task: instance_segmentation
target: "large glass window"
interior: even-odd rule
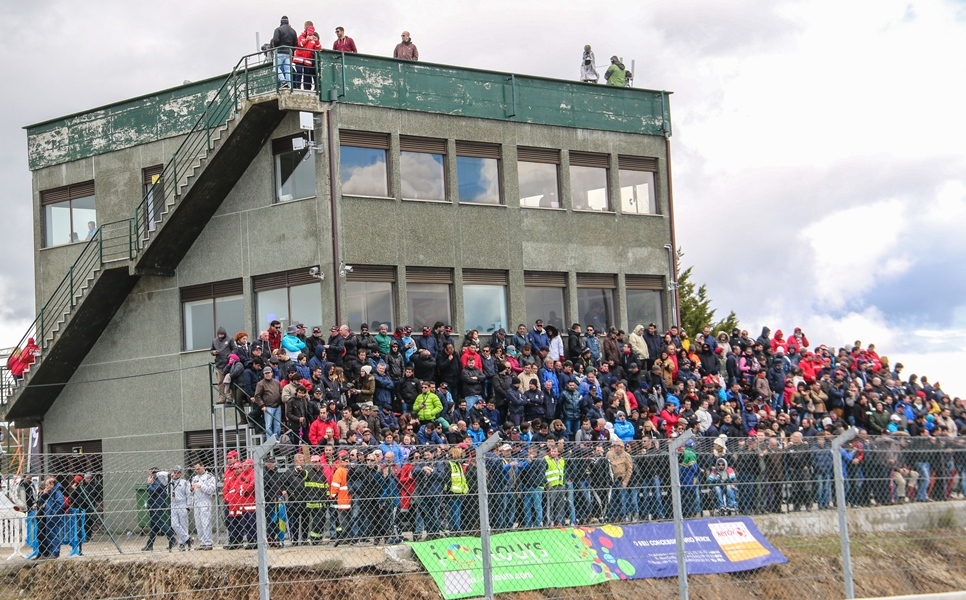
[[[257,323],[259,327],[265,327],[273,320],[280,321],[284,329],[293,324],[302,323],[310,327],[322,325],[321,302],[321,283],[313,280],[307,275],[308,267],[286,273],[253,277],[253,289],[255,293]],[[277,287],[282,284],[286,287]]]
[[[560,332],[565,332],[570,328],[564,326],[564,287],[532,287],[528,285],[525,289],[526,299],[527,323],[535,323],[537,319],[543,320],[545,325],[554,325]]]
[[[352,330],[358,330],[359,325],[363,323],[369,324],[370,331],[378,331],[379,324],[385,324],[391,330],[395,328],[393,283],[389,282],[357,281],[347,281],[345,285],[347,305],[347,311],[349,320],[348,325]]]
[[[592,325],[599,331],[616,325],[614,305],[614,294],[616,287],[616,277],[608,274],[577,274],[577,301],[580,322],[585,326]]]
[[[501,328],[507,328],[506,291],[506,287],[501,285],[474,285],[463,285],[463,298],[465,330],[475,329],[482,333],[491,333]]]
[[[308,147],[308,136],[305,132],[294,136],[273,140],[272,144],[274,157],[276,193],[276,202],[282,202],[307,198],[316,196],[316,176],[314,155]]]
[[[607,211],[611,210],[608,194],[607,178],[608,166],[608,155],[571,152],[570,157],[570,174],[572,205],[574,210]]]
[[[43,207],[44,239],[44,247],[49,247],[88,240],[92,238],[97,229],[94,186],[94,182],[91,181],[41,193],[41,203]]]
[[[245,329],[244,318],[244,303],[241,279],[226,281],[182,288],[181,293],[184,331],[183,331],[185,351],[208,349],[219,327],[224,327],[230,336]]]
[[[451,288],[450,284],[410,283],[407,286],[407,298],[408,310],[413,329],[418,331],[424,326],[431,326],[437,321],[445,323],[452,323],[451,300]]]
[[[656,323],[658,331],[664,331],[663,318],[663,291],[647,290],[627,289],[626,294],[628,325],[631,329],[638,324],[646,326],[650,323]]]
[[[654,191],[654,173],[650,172],[620,169],[619,174],[621,201],[621,209],[623,213],[636,214],[656,214],[656,203]]]
[[[340,131],[340,169],[343,195],[350,195],[384,197],[389,196],[387,157],[389,146],[389,134],[348,131]]]
[[[518,177],[520,202],[522,207],[561,208],[559,194],[559,159],[560,153],[557,149],[517,147],[518,164]]]
[[[499,176],[500,145],[481,143],[456,141],[457,163],[458,191],[459,202],[494,204],[499,204],[501,200],[501,194]]]
[[[400,136],[400,160],[401,192],[403,198],[408,199],[441,201],[445,199],[445,192],[444,159],[446,152],[446,141],[442,140],[405,136]]]

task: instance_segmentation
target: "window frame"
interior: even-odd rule
[[[260,317],[258,302],[259,293],[284,289],[286,293],[286,308],[287,314],[285,319],[278,319],[282,324],[283,331],[288,326],[299,322],[292,317],[292,288],[311,285],[318,285],[320,289],[319,303],[321,319],[321,281],[313,277],[308,273],[312,266],[285,271],[252,276],[252,308],[256,320]],[[309,327],[322,326],[321,323],[304,323]],[[263,327],[259,322],[258,327]]]
[[[383,132],[373,132],[350,130],[339,130],[339,187],[341,196],[364,198],[394,199],[392,185],[392,167],[390,152],[390,134]],[[344,147],[383,151],[385,159],[385,195],[379,194],[359,194],[345,191],[343,152]]]
[[[274,192],[273,204],[282,204],[318,197],[318,176],[313,153],[308,145],[311,141],[308,132],[302,132],[292,135],[271,139]],[[301,139],[305,140],[309,161],[312,166],[314,184],[311,195],[291,198],[283,201],[281,195],[283,183],[281,179],[280,156],[300,152],[292,147],[294,139]],[[306,157],[300,160],[305,161]]]
[[[509,330],[509,312],[508,301],[509,273],[504,270],[462,269],[463,314],[464,328],[468,329],[473,328],[478,330],[480,334],[490,334],[501,328]],[[502,324],[492,329],[488,329],[474,326],[467,315],[466,291],[467,287],[489,287],[502,289]]]
[[[164,210],[163,177],[164,164],[156,164],[142,169],[142,197],[145,202],[145,212],[143,216],[145,228],[145,231],[154,231],[157,227],[157,218],[152,218],[152,213],[159,213]],[[158,200],[156,192],[161,190],[160,199],[161,201],[160,208],[154,206]]]
[[[617,295],[617,276],[613,274],[583,273],[576,273],[576,289],[575,294],[578,313],[578,317],[575,321],[580,322],[582,326],[586,326],[585,311],[581,310],[580,303],[580,294],[581,290],[610,291],[610,318],[611,322],[605,323],[603,327],[599,327],[595,326],[599,331],[618,326],[617,304],[618,300]]]
[[[626,155],[618,155],[618,164],[617,183],[621,214],[638,215],[661,215],[657,192],[659,159],[651,157],[646,157]],[[648,212],[631,212],[624,209],[623,187],[621,183],[621,172],[643,172],[652,174],[650,188],[651,194],[648,200]]]
[[[390,297],[390,331],[398,325],[398,291],[396,283],[396,271],[394,266],[357,265],[353,265],[353,272],[346,272],[346,310],[348,319],[348,283],[381,283],[389,285]],[[371,322],[367,321],[370,325],[371,330]]]
[[[572,209],[577,212],[604,213],[615,213],[611,195],[609,154],[577,151],[570,151],[568,164],[570,185],[570,200]],[[603,210],[594,209],[590,207],[589,197],[585,208],[576,208],[574,193],[574,167],[581,168],[602,169],[604,176],[604,195],[607,203]]]
[[[408,135],[399,135],[399,174],[400,186],[399,195],[401,199],[409,201],[426,202],[449,202],[448,185],[449,180],[448,169],[450,160],[447,150],[447,141],[443,139]],[[414,198],[406,195],[404,190],[405,178],[403,163],[403,153],[418,154],[425,154],[442,157],[442,172],[441,176],[442,190],[442,198],[438,199],[420,198]]]
[[[217,300],[233,299],[237,297],[244,302],[243,282],[241,278],[183,287],[179,289],[181,312],[181,347],[183,352],[192,352],[206,350],[208,348],[187,348],[187,341],[188,337],[186,328],[187,322],[184,308],[186,303],[211,300],[213,319],[213,330],[211,336],[213,340],[219,327],[217,313]],[[243,330],[246,324],[242,323]],[[230,331],[228,335],[233,335]]]
[[[60,204],[67,203],[69,218],[69,235],[76,233],[74,226],[74,210],[73,203],[78,200],[94,198],[95,226],[95,232],[97,228],[97,217],[95,180],[87,181],[42,191],[40,193],[40,212],[42,248],[50,248],[78,243],[87,243],[88,239],[71,240],[67,242],[51,244],[47,237],[47,207]]]
[[[561,194],[561,154],[560,149],[528,147],[517,146],[517,184],[519,199],[521,208],[530,208],[550,210],[564,210]],[[555,172],[555,195],[557,206],[544,207],[526,205],[522,196],[520,176],[520,163],[543,165],[553,165]]]
[[[561,335],[566,335],[569,330],[568,309],[567,298],[568,274],[563,272],[524,271],[524,308],[526,312],[526,323],[533,323],[538,318],[542,319],[546,324],[550,324],[549,313],[545,316],[531,315],[527,304],[526,293],[528,289],[555,289],[560,291],[561,297],[561,306],[562,314],[557,316],[564,325],[560,330]]]
[[[455,317],[454,310],[454,280],[453,269],[449,268],[419,267],[406,267],[406,281],[407,287],[406,304],[408,316],[414,329],[418,329],[419,325],[414,320],[410,296],[410,290],[413,285],[447,285],[448,318],[442,321],[452,326],[454,330],[458,330],[457,326],[453,321]]]
[[[479,206],[505,206],[503,178],[502,149],[501,144],[496,143],[458,140],[455,142],[456,184],[457,195],[456,200],[459,204]],[[496,161],[497,202],[484,201],[463,200],[459,192],[460,186],[459,161],[460,157]]]

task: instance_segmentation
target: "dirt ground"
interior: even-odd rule
[[[212,565],[91,560],[83,561],[51,561],[0,569],[0,599],[17,598],[28,600],[74,600],[139,596],[148,598],[175,597],[182,600],[254,600],[258,598],[257,571],[249,565],[218,564]],[[857,598],[966,590],[966,529],[937,529],[899,534],[853,535],[851,548]],[[788,558],[788,563],[742,573],[689,577],[690,597],[695,600],[769,600],[836,599],[845,597],[838,538],[774,538],[770,542]],[[373,567],[347,569],[333,561],[307,566],[272,568],[272,598],[277,600],[344,599],[348,600],[437,599],[441,597],[429,575],[392,573]],[[644,597],[676,598],[678,579],[652,580],[620,581],[589,587],[547,590],[500,595],[504,600],[535,600],[549,598],[594,598],[628,600]]]

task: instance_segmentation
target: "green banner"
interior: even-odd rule
[[[502,533],[491,537],[492,563],[494,570],[494,592],[498,593],[550,588],[561,588],[593,585],[617,578],[609,569],[580,568],[594,561],[588,546],[581,542],[571,529],[553,529]],[[417,556],[430,573],[446,600],[483,596],[481,543],[479,537],[451,537],[434,541],[410,543]]]

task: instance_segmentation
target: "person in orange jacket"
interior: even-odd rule
[[[338,525],[335,546],[345,542],[351,535],[350,517],[351,513],[351,497],[348,486],[348,468],[347,461],[349,454],[345,449],[338,452],[330,486],[330,496],[334,499]]]

